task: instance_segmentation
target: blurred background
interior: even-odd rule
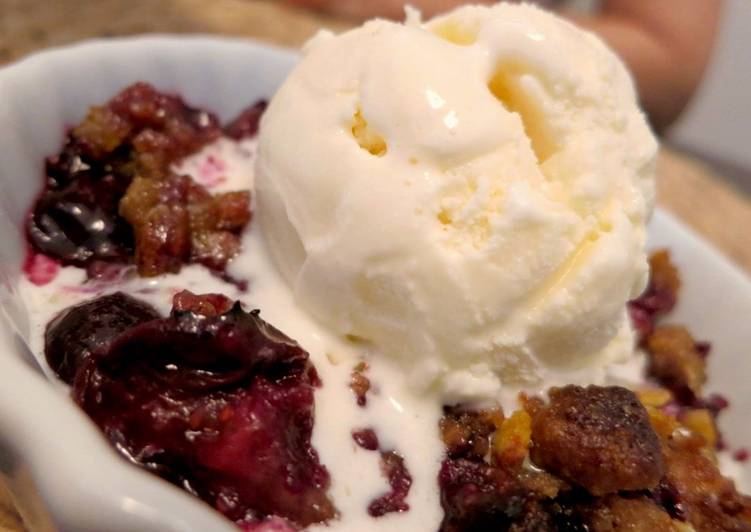
[[[92,37],[123,35],[148,32],[198,32],[255,37],[290,46],[298,46],[322,26],[342,30],[356,23],[356,19],[342,14],[363,10],[360,5],[368,5],[367,11],[389,11],[398,0],[275,0],[268,1],[234,0],[0,0],[0,63],[11,61],[37,49]],[[751,154],[748,138],[751,109],[746,97],[751,90],[751,48],[751,0],[725,0],[714,50],[703,80],[685,112],[665,133],[666,142],[697,155],[719,169],[725,178],[747,193],[751,193]],[[597,6],[598,0],[569,0],[566,6],[585,11]],[[713,0],[684,0],[685,9]],[[437,9],[456,0],[432,0]],[[431,0],[418,0],[412,3],[427,3]],[[540,3],[553,4],[552,0],[546,0]]]
[[[751,193],[751,106],[748,101],[751,86],[751,0],[725,0],[714,52],[703,80],[687,109],[667,134],[667,140],[672,144],[694,152],[717,166],[723,174],[747,193]]]

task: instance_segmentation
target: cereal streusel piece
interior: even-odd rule
[[[645,340],[645,346],[649,356],[648,374],[656,379],[663,385],[672,391],[679,400],[690,403],[693,398],[700,395],[701,389],[706,380],[705,361],[693,338],[685,327],[674,325],[658,326]]]
[[[633,392],[621,387],[590,387],[567,386],[562,388],[553,388],[550,392],[550,404],[533,417],[531,457],[536,464],[572,483],[582,486],[595,496],[624,490],[652,489],[657,485],[663,473],[664,466],[658,437],[651,425],[646,411]]]
[[[681,283],[677,268],[673,265],[668,250],[661,250],[654,253],[649,259],[650,269],[650,280],[645,292],[638,298],[629,303],[629,310],[633,324],[642,338],[652,332],[657,318],[671,311],[676,303]]]
[[[440,422],[442,438],[447,447],[449,456],[453,458],[462,457],[483,460],[488,454],[490,447],[490,438],[496,431],[500,429],[503,422],[503,412],[499,409],[495,409],[476,411],[469,411],[459,406],[445,408],[445,414]]]
[[[171,176],[163,179],[135,178],[120,203],[120,214],[134,229],[136,248],[136,262],[140,276],[153,276],[168,272],[177,272],[186,261],[198,262],[214,270],[222,270],[226,264],[240,249],[240,233],[250,219],[250,192],[236,192],[212,196],[200,185],[196,183],[188,176]]]
[[[495,433],[492,440],[493,446],[493,454],[496,461],[500,466],[511,469],[521,466],[528,453],[529,446],[531,435],[531,419],[528,413],[524,410],[518,410],[509,417],[504,420],[501,426]]]
[[[610,495],[600,499],[590,508],[583,511],[586,517],[587,524],[592,532],[679,532],[686,529],[682,523],[674,521],[669,514],[651,500],[645,497],[629,499],[614,495]]]
[[[666,473],[663,483],[673,495],[675,507],[680,510],[681,516],[699,532],[742,531],[751,531],[751,498],[740,494],[736,490],[732,481],[723,477],[714,461],[703,452],[705,444],[703,438],[696,438],[693,434],[686,437],[675,437],[665,440],[665,451]]]
[[[365,374],[369,368],[368,364],[363,361],[356,365],[351,374],[350,381],[350,388],[355,395],[358,406],[365,407],[367,404],[367,394],[371,387],[371,383],[369,379]]]

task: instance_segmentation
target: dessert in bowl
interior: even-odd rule
[[[623,388],[606,387],[612,378],[640,390],[646,386],[637,364],[618,365],[599,355],[601,346],[618,337],[628,300],[642,289],[646,273],[640,212],[646,217],[649,189],[639,184],[630,190],[635,202],[623,232],[638,252],[617,263],[629,281],[618,278],[612,304],[619,309],[602,314],[603,326],[581,338],[582,346],[569,339],[575,329],[563,327],[561,346],[584,354],[583,359],[600,361],[603,368],[621,367],[622,371],[583,372],[579,381],[564,371],[559,382],[539,380],[499,378],[504,368],[480,368],[471,363],[469,372],[452,379],[441,367],[411,366],[422,340],[394,335],[394,321],[438,339],[442,330],[419,325],[433,317],[413,319],[418,310],[396,304],[391,324],[387,319],[388,295],[402,296],[409,270],[401,269],[399,253],[386,253],[382,263],[367,257],[396,242],[378,234],[380,228],[387,237],[402,226],[384,218],[401,212],[404,202],[392,208],[379,196],[389,192],[380,174],[351,176],[345,200],[359,197],[366,203],[336,204],[341,188],[313,174],[329,206],[318,209],[314,196],[294,196],[307,190],[306,175],[282,167],[308,162],[311,173],[317,172],[318,156],[334,168],[352,163],[347,157],[387,161],[389,157],[412,157],[400,147],[415,148],[383,126],[370,106],[381,102],[375,98],[336,114],[348,154],[330,155],[318,143],[328,142],[327,115],[302,122],[287,140],[279,138],[291,111],[283,96],[274,100],[261,129],[261,171],[254,175],[254,139],[236,142],[211,136],[192,156],[183,153],[159,166],[160,176],[131,175],[112,212],[132,228],[134,253],[124,260],[99,256],[96,266],[75,264],[36,247],[25,278],[20,279],[21,294],[31,311],[30,346],[39,357],[45,352],[43,333],[51,319],[47,354],[60,352],[50,347],[60,337],[63,345],[86,345],[89,354],[67,347],[44,368],[72,381],[75,399],[128,458],[190,490],[242,526],[276,528],[305,526],[347,530],[395,528],[406,530],[460,530],[494,526],[592,526],[639,515],[642,522],[678,527],[705,515],[677,479],[672,463],[687,456],[702,461],[699,470],[712,480],[712,489],[722,490],[727,504],[718,510],[722,519],[744,520],[744,501],[717,475],[710,457],[714,437],[712,412],[719,404],[698,401],[702,393],[695,385],[690,396],[669,370],[650,372],[671,390],[636,396]],[[257,98],[272,96],[271,84],[282,80],[282,69],[270,77],[273,66],[259,67],[257,49],[233,43],[225,61],[243,73],[231,69],[211,80],[204,68],[196,85],[162,77],[162,64],[170,64],[185,76],[191,61],[175,59],[177,44],[157,59],[150,58],[97,95],[81,104],[65,125],[78,124],[70,133],[85,151],[75,172],[92,172],[91,145],[101,144],[88,134],[94,129],[124,131],[103,151],[137,153],[139,166],[155,160],[141,157],[145,130],[170,133],[183,130],[172,125],[122,126],[137,112],[121,103],[137,89],[167,113],[181,110],[175,99],[141,85],[116,94],[136,80],[150,81],[160,89],[183,96],[188,106],[217,110],[225,122]],[[634,304],[644,334],[652,337],[652,319],[674,303],[675,283],[668,267],[654,278],[647,298]],[[260,179],[255,204],[247,206],[257,215],[244,230],[248,216],[230,217],[234,223],[217,223],[222,214],[204,220],[203,210],[223,211],[212,198],[254,188],[253,177]],[[473,228],[462,225],[463,190],[450,190],[447,203],[422,203],[436,224],[448,225],[453,237]],[[162,509],[160,529],[190,529],[191,524],[174,514],[178,498],[142,500],[136,489],[132,499]],[[222,245],[215,256],[201,253],[204,240],[233,241],[225,235],[242,235],[241,250],[234,246],[230,262],[216,259],[228,254]],[[314,208],[327,220],[350,222],[363,238],[336,240],[343,234],[305,211]],[[31,184],[20,202],[7,210],[20,227],[39,187]],[[124,325],[109,338],[94,338],[96,345],[87,345],[87,326],[101,332],[103,323]],[[504,111],[503,102],[496,102],[502,122],[524,135],[519,111]],[[692,249],[701,248],[662,214],[658,224]],[[490,183],[490,190],[535,206],[536,197],[503,190],[503,179]],[[30,166],[61,151],[63,126]],[[33,475],[59,522],[61,517],[42,470]],[[563,387],[545,399],[536,398],[535,391],[572,382],[600,384],[598,388]],[[417,26],[400,27],[383,23],[381,31],[407,35],[430,32]],[[370,265],[376,268],[359,283],[359,293],[348,285],[352,272]],[[689,339],[683,342],[685,358],[696,363],[704,348]],[[143,242],[158,242],[162,255],[180,260],[153,261]],[[341,327],[343,301],[354,299],[350,327]],[[634,176],[625,174],[606,186],[601,196],[609,198],[609,187],[626,187]],[[471,168],[483,168],[481,161],[456,170],[454,178],[471,180]],[[295,253],[294,238],[301,240],[305,251],[319,253],[311,262]],[[335,45],[325,37],[312,45],[308,58]],[[347,210],[352,206],[382,206],[383,221],[366,210]],[[155,263],[181,272],[151,277]],[[542,348],[518,359],[550,361]],[[161,205],[186,223],[173,224],[159,213]],[[465,327],[470,306],[453,316],[458,327]],[[320,139],[304,141],[306,130],[320,124]],[[429,142],[417,159],[439,159]],[[361,262],[349,262],[344,241],[351,243]],[[240,90],[234,85],[244,79],[245,86],[257,77],[262,87]],[[490,385],[472,385],[471,376],[491,376]],[[223,46],[198,41],[205,55]],[[289,477],[268,471],[280,463],[291,472]],[[300,263],[311,266],[306,279],[298,281]],[[675,430],[688,435],[678,443],[667,442]],[[378,179],[380,192],[367,188],[367,178]],[[288,193],[263,192],[268,185],[284,187]],[[651,352],[675,354],[675,349],[651,346]],[[318,290],[327,290],[331,299],[310,298]],[[230,96],[208,97],[231,85]],[[440,356],[452,368],[465,362]],[[89,105],[101,106],[82,123]],[[520,389],[528,393],[522,404],[515,401]],[[262,430],[251,432],[248,422],[254,419]],[[572,409],[582,413],[579,418],[561,415]],[[447,312],[445,299],[436,299],[440,311]],[[216,127],[214,121],[199,118],[196,123]],[[172,497],[178,496],[164,485],[152,481]],[[436,37],[445,46],[466,46]],[[101,121],[102,109],[117,115]],[[450,224],[438,217],[445,206]],[[531,346],[546,346],[551,341],[530,341]],[[386,153],[379,155],[379,140],[385,141]],[[53,399],[64,404],[66,389]],[[577,437],[561,440],[559,435],[573,432]],[[377,235],[365,233],[369,220]],[[182,233],[185,239],[159,237]],[[626,461],[634,465],[629,470],[618,467]],[[301,116],[319,111],[300,108]],[[576,222],[570,226],[575,234],[582,229]],[[213,524],[197,527],[221,527],[219,517]],[[586,467],[592,462],[600,465],[593,472]],[[594,226],[608,225],[594,216]],[[191,173],[193,182],[177,178]],[[492,360],[510,357],[507,350]],[[733,302],[743,301],[741,288]],[[176,115],[200,117],[193,111]],[[328,318],[328,304],[337,307]],[[707,490],[696,497],[715,496]],[[492,401],[503,401],[503,412]],[[292,86],[302,75],[292,74]],[[601,278],[590,274],[582,282]],[[144,110],[143,97],[135,110]],[[663,434],[655,428],[673,427]],[[260,317],[248,310],[259,307]],[[247,307],[230,304],[237,299]],[[164,408],[164,400],[176,409]],[[445,90],[435,94],[445,99]]]

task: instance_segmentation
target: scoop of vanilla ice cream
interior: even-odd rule
[[[624,303],[641,292],[646,281],[645,224],[653,205],[653,171],[658,145],[638,107],[632,81],[620,60],[596,37],[540,9],[526,5],[499,4],[492,7],[467,6],[424,24],[414,17],[404,25],[376,19],[338,37],[324,32],[307,44],[303,58],[274,97],[262,121],[256,175],[258,210],[265,237],[299,304],[334,331],[372,342],[379,352],[403,363],[418,384],[435,388],[451,400],[492,396],[503,386],[549,383],[551,376],[592,375],[634,349]]]

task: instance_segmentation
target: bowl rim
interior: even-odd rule
[[[109,531],[143,531],[186,532],[200,530],[233,531],[236,527],[205,503],[163,480],[129,464],[118,455],[95,426],[73,402],[17,352],[24,349],[23,340],[4,309],[0,305],[0,350],[0,373],[3,377],[0,396],[0,475],[8,486],[13,501],[26,522],[38,530]],[[31,70],[43,68],[51,62],[64,63],[68,58],[96,54],[138,52],[147,47],[153,55],[180,48],[179,52],[187,55],[193,50],[209,51],[219,57],[231,50],[258,53],[267,61],[294,61],[300,54],[295,50],[246,38],[191,34],[149,34],[123,37],[91,39],[38,51],[0,67],[0,95],[5,89],[5,83]]]
[[[233,526],[213,510],[190,495],[142,470],[132,467],[118,456],[91,421],[70,401],[60,401],[61,392],[16,354],[19,348],[17,335],[0,311],[0,348],[10,352],[0,354],[0,371],[4,382],[0,389],[0,450],[7,455],[0,462],[0,474],[6,478],[24,517],[30,523],[55,522],[62,528],[79,532],[91,530],[156,530],[168,532],[187,532],[197,530],[236,530]],[[156,53],[167,48],[182,47],[187,54],[189,49],[210,47],[218,53],[221,47],[241,47],[271,56],[269,60],[295,60],[300,51],[247,38],[215,36],[200,34],[150,34],[137,36],[87,40],[35,52],[0,68],[0,95],[5,81],[28,69],[41,68],[49,61],[63,61],[68,57],[93,51],[102,52],[149,47]],[[751,296],[751,280],[746,273],[673,215],[658,207],[654,218],[712,259],[723,275],[729,276]],[[46,409],[62,430],[50,439],[48,423],[36,414]],[[81,456],[81,442],[88,448],[87,456]],[[113,529],[113,516],[124,521]],[[39,510],[46,505],[48,513]],[[33,399],[26,403],[28,394]]]
[[[188,43],[192,45],[207,45],[211,46],[226,45],[248,47],[267,52],[273,52],[295,57],[300,56],[300,49],[281,45],[249,37],[220,35],[208,33],[180,33],[158,32],[131,35],[107,37],[93,37],[35,50],[0,66],[0,78],[13,73],[20,67],[26,68],[40,61],[47,61],[51,55],[87,52],[94,47],[103,49],[150,45],[157,46],[173,46]]]

